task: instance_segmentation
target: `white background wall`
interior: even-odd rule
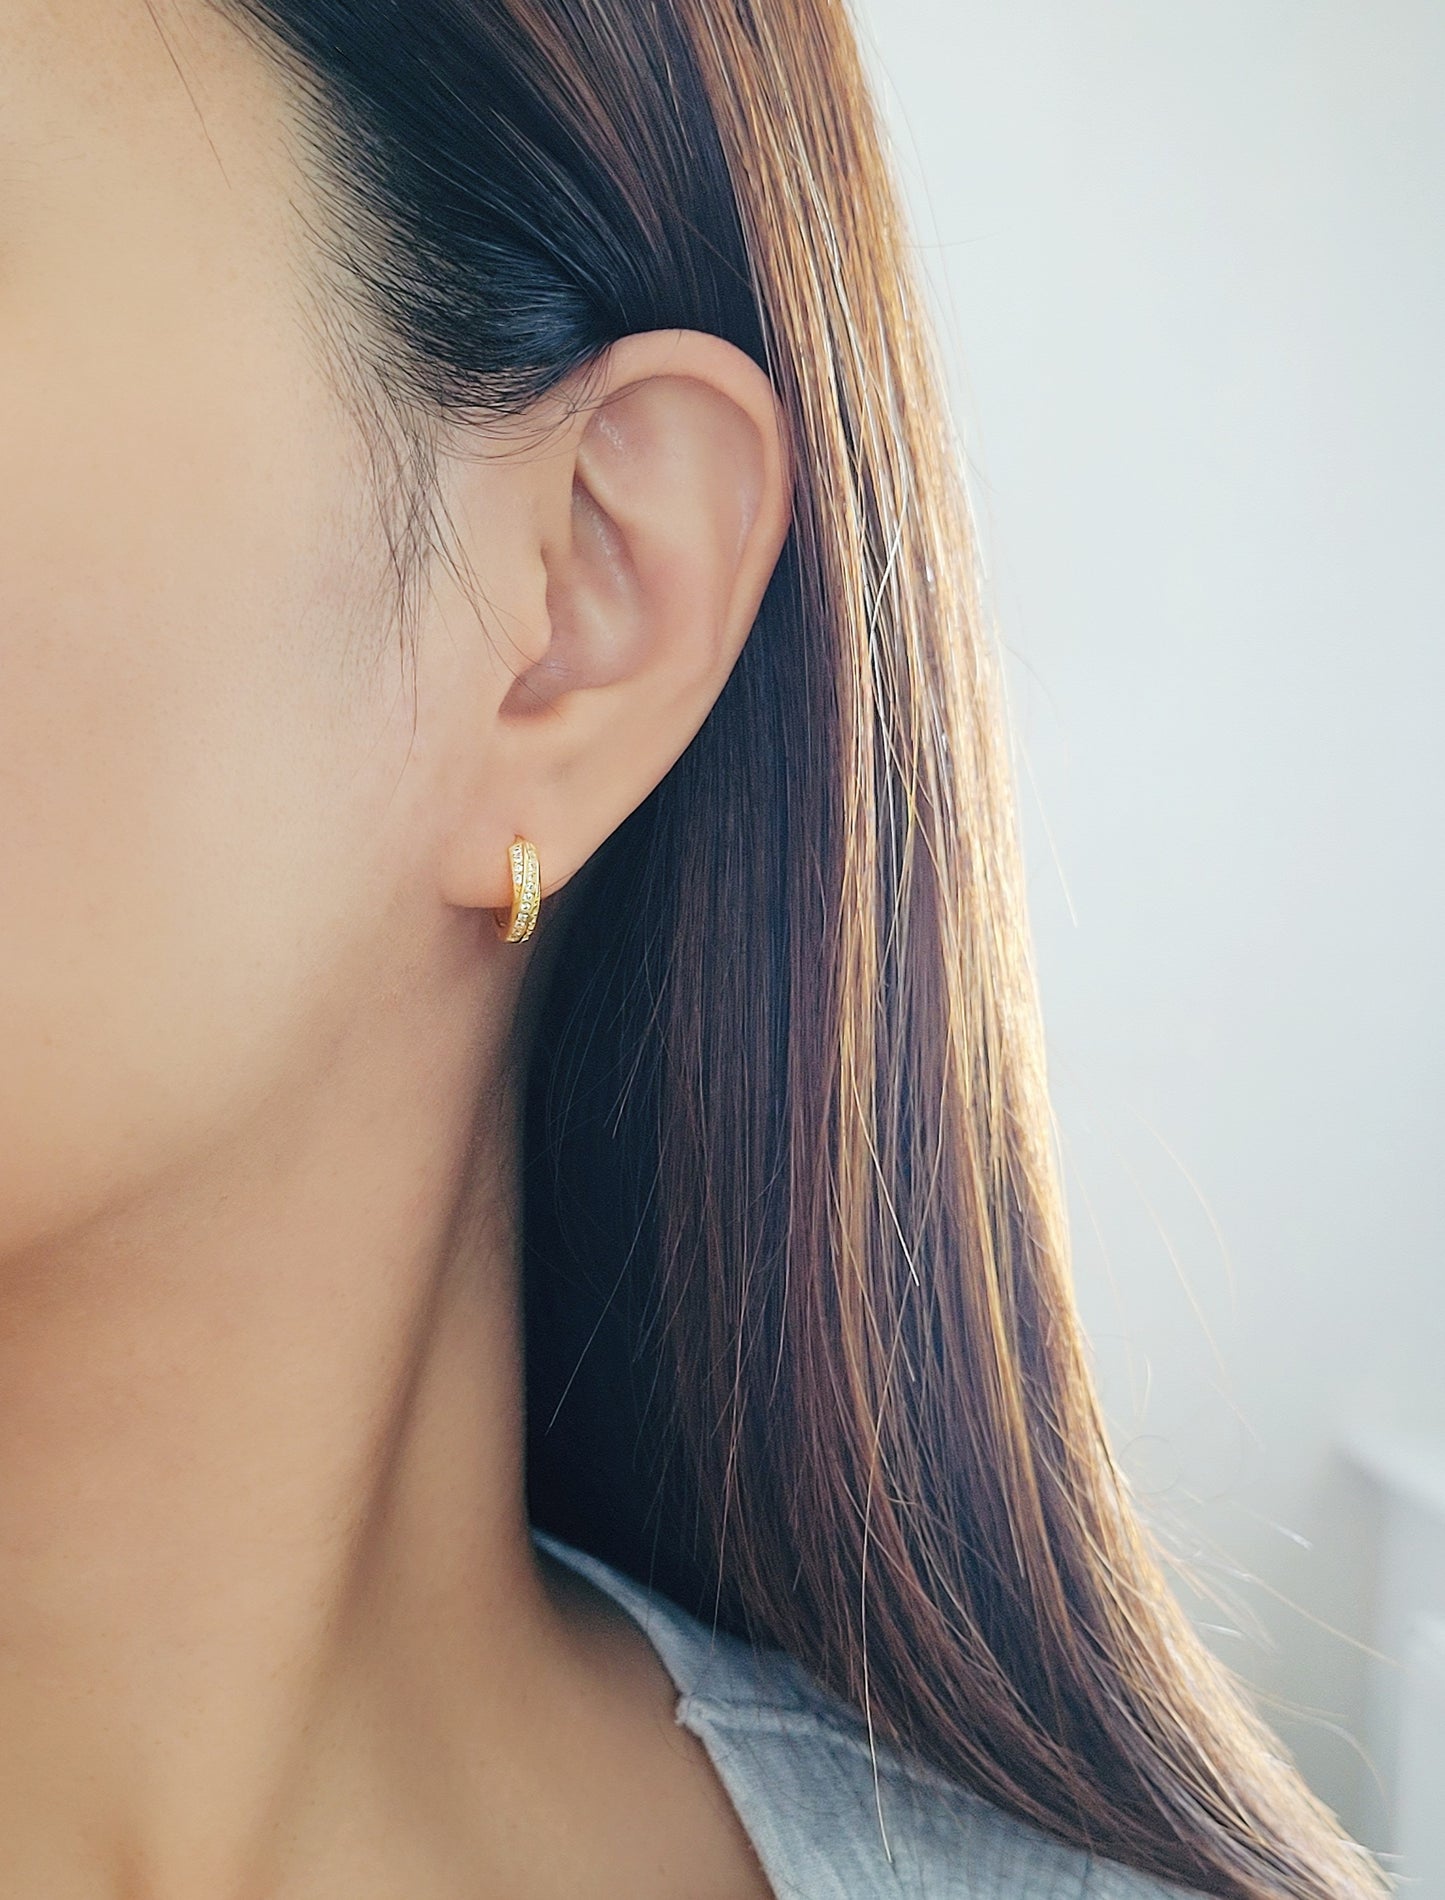
[[[858,0],[941,317],[1010,689],[1040,972],[1083,1305],[1116,1438],[1153,1518],[1171,1524],[1233,1598],[1224,1611],[1188,1599],[1219,1652],[1271,1698],[1270,1713],[1316,1789],[1374,1846],[1388,1849],[1359,1741],[1374,1532],[1370,1497],[1334,1448],[1347,1414],[1379,1412],[1445,1428],[1445,1214],[1441,1190],[1445,615],[1445,4],[1422,0]]]

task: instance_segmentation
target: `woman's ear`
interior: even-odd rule
[[[502,908],[510,901],[505,848],[519,832],[538,848],[544,897],[573,874],[665,775],[699,729],[737,661],[784,543],[791,515],[791,478],[781,409],[767,376],[744,352],[715,335],[676,330],[628,335],[580,378],[583,401],[565,399],[539,453],[491,464],[491,479],[475,490],[478,529],[495,561],[498,514],[482,497],[498,477],[527,486],[531,505],[507,509],[511,607],[491,689],[472,702],[470,741],[478,769],[464,775],[467,811],[455,813],[446,892],[451,902]]]

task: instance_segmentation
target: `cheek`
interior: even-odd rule
[[[25,431],[24,471],[0,449],[0,1253],[35,1242],[134,1188],[255,1110],[344,1000],[332,979],[377,912],[376,843],[387,783],[399,768],[390,673],[382,663],[362,687],[349,648],[382,637],[351,619],[356,532],[328,491],[345,494],[340,455],[328,465],[324,416],[263,452],[220,417],[208,443],[200,441],[166,408],[148,408],[149,437],[136,435],[118,408],[50,416],[48,432]]]

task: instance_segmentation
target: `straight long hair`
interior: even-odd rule
[[[534,1521],[611,1559],[721,1625],[785,1648],[896,1747],[1064,1841],[1229,1900],[1362,1900],[1388,1890],[1379,1870],[1308,1791],[1235,1679],[1192,1632],[1116,1465],[1093,1393],[1071,1291],[995,662],[983,631],[960,466],[886,151],[842,0],[216,0],[284,66],[329,208],[315,254],[350,310],[329,332],[407,456],[392,487],[398,576],[415,576],[428,545],[428,421],[518,414],[627,333],[683,326],[723,335],[766,369],[780,398],[798,476],[792,527],[754,628],[711,714],[667,776],[543,913],[529,998],[524,1143],[529,1499]]]

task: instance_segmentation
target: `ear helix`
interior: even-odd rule
[[[513,891],[510,915],[504,920],[500,911],[493,911],[499,933],[504,942],[523,942],[530,936],[537,920],[541,893],[538,853],[530,841],[518,836],[508,848]]]

